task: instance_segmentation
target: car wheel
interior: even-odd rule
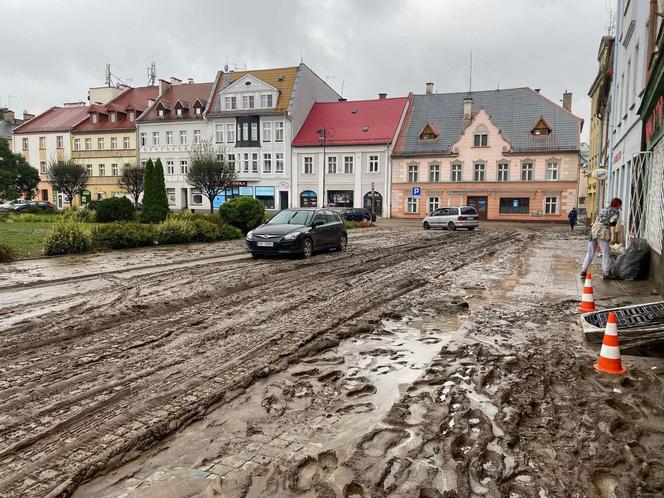
[[[369,222],[369,218],[367,217],[363,217],[361,221],[367,223],[365,222]]]
[[[311,239],[309,238],[305,238],[303,242],[302,257],[306,259],[311,257],[313,253],[313,243]]]
[[[447,226],[448,230],[452,230],[452,231],[456,230],[456,225],[451,221],[450,221]]]
[[[476,227],[469,227],[468,230],[471,231],[475,230]]]
[[[426,222],[423,223],[423,227],[425,230],[429,230],[431,227],[429,223],[429,222],[424,221]]]
[[[263,256],[262,255],[255,253],[251,253],[252,258],[255,259],[259,259]]]
[[[345,235],[341,235],[337,245],[337,251],[342,252],[346,250],[347,248],[347,236]]]

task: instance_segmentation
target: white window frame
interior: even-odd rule
[[[147,145],[147,136],[146,132],[142,132],[139,134],[140,146],[142,146],[143,147]]]
[[[166,174],[171,175],[175,174],[174,160],[167,160],[166,163]]]
[[[110,143],[111,149],[112,150],[117,150],[117,137],[111,137]]]
[[[549,181],[555,181],[559,180],[559,163],[555,161],[547,161],[547,165],[546,180]]]
[[[440,197],[436,196],[434,196],[428,198],[428,212],[430,213],[439,208],[440,206]]]
[[[473,137],[473,147],[488,147],[488,133],[481,132],[479,133],[475,133]],[[475,145],[477,141],[479,141],[479,145]],[[478,138],[479,136],[479,140],[475,140]]]
[[[234,169],[236,168],[236,163],[235,154],[233,153],[229,153],[227,156],[227,163],[229,168]],[[238,172],[239,170],[239,165],[238,167]]]
[[[351,156],[345,156],[343,157],[344,167],[344,174],[354,174],[354,156],[350,155]]]
[[[407,197],[406,200],[406,213],[413,214],[415,214],[419,212],[419,199],[416,197]]]
[[[189,163],[188,165],[188,160],[180,160],[180,174],[186,174],[188,173],[188,169]]]
[[[123,149],[130,149],[131,147],[131,138],[129,137],[123,137]]]
[[[92,113],[91,116],[91,120],[93,124],[96,124],[98,121],[98,117],[97,113]]]
[[[284,122],[282,121],[276,121],[275,124],[275,141],[278,142],[283,142],[284,140]]]
[[[92,164],[86,164],[86,170],[88,174],[89,177],[93,176],[93,168]]]
[[[243,156],[243,172],[245,173],[249,173],[250,169],[250,158],[249,153],[244,153]]]
[[[408,167],[407,175],[407,179],[409,183],[413,183],[418,182],[419,174],[419,165],[417,164],[409,164]]]
[[[263,153],[263,173],[267,174],[271,174],[272,172],[272,154],[270,153]]]
[[[101,176],[106,176],[105,173],[106,173],[105,168],[105,164],[99,164],[98,167],[99,175],[97,176],[103,177]]]
[[[275,173],[279,173],[283,174],[284,172],[284,153],[280,152],[276,152],[278,153],[275,153]]]
[[[544,200],[544,210],[546,215],[552,215],[559,214],[558,209],[558,197],[552,196],[546,196]]]
[[[196,205],[198,206],[203,204],[203,195],[200,189],[193,189],[192,187],[191,192],[191,203],[192,205]],[[199,202],[195,200],[198,195],[200,198]]]
[[[91,143],[91,138],[86,138],[84,144],[85,150],[92,150]]]
[[[179,135],[179,144],[182,145],[187,145],[187,131],[185,130],[180,130]]]
[[[473,168],[473,181],[478,182],[486,182],[486,164],[483,162],[475,162]]]
[[[165,136],[166,134],[166,145],[173,145],[173,132],[171,131],[166,131]]]
[[[48,166],[46,161],[41,161],[40,164],[40,174],[46,174],[47,172],[47,168]]]
[[[314,174],[313,167],[313,156],[304,156],[303,159],[303,174],[312,175]]]
[[[379,173],[380,167],[380,156],[378,155],[369,155],[368,160],[368,173],[374,174]]]
[[[163,109],[159,109],[158,112],[158,117],[163,118],[165,114],[165,110]]]
[[[129,119],[130,123],[131,122],[135,121],[135,112],[133,111],[129,111],[128,115]]]
[[[115,123],[117,121],[117,117],[115,112],[111,112],[110,115],[110,121],[111,123]]]
[[[76,138],[75,140],[74,138],[74,150],[79,151],[81,150],[81,145],[80,138]]]
[[[172,188],[166,188],[167,197],[169,206],[173,206],[176,205],[176,189],[171,187]]]
[[[429,167],[429,176],[428,180],[433,183],[440,182],[440,164],[430,164]]]
[[[255,174],[260,172],[259,171],[259,154],[254,152],[251,156],[251,172]]]
[[[500,162],[497,166],[497,181],[502,182],[510,181],[509,180],[509,163],[505,162]],[[502,173],[506,174],[505,175],[504,179],[500,178]]]
[[[227,143],[235,143],[236,141],[235,124],[233,123],[226,123],[226,139]]]
[[[450,174],[450,181],[456,183],[462,182],[463,180],[463,165],[460,163],[453,163],[452,165],[451,163]],[[458,179],[457,177],[458,174]]]
[[[255,100],[253,95],[243,95],[242,98],[243,105],[243,109],[254,109]]]
[[[111,166],[111,176],[119,176],[119,168],[117,163],[112,163]]]
[[[182,116],[183,112],[183,109],[180,107],[179,106],[176,110],[176,116]]]
[[[57,136],[56,137],[56,148],[59,149],[63,149],[64,143],[63,136],[59,135]]]
[[[152,144],[155,146],[159,146],[160,144],[160,135],[158,131],[154,131],[153,133],[152,131]]]
[[[337,156],[331,155],[327,157],[327,173],[330,174],[337,174],[338,168],[338,161]]]
[[[22,140],[22,150],[26,151],[29,150],[29,139],[28,137],[24,137]]]
[[[524,161],[521,165],[521,181],[534,181],[534,163],[529,161]]]
[[[218,143],[223,143],[224,139],[224,125],[222,124],[216,124],[215,127],[215,142]]]
[[[193,142],[196,146],[197,145],[201,143],[201,131],[199,130],[194,130],[193,135]]]
[[[258,123],[256,122],[252,122],[251,124],[250,131],[251,135],[250,136],[250,140],[253,141],[258,141]]]
[[[103,137],[99,137],[101,138],[98,138],[98,150],[105,150],[105,140]]]
[[[262,124],[262,141],[265,142],[271,142],[272,140],[272,122],[268,121],[263,121]]]

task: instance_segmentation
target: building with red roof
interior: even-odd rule
[[[379,216],[389,217],[390,207],[391,152],[410,102],[410,97],[388,98],[381,93],[378,99],[354,101],[320,102],[314,104],[301,128],[293,141],[293,166],[296,171],[295,191],[301,208],[326,205],[347,208],[368,208]]]
[[[47,200],[62,206],[65,200],[54,192],[46,177],[48,163],[53,160],[71,157],[71,130],[87,117],[89,107],[80,102],[60,107],[56,106],[14,128],[12,141],[14,152],[22,154],[28,162],[40,172],[39,200]]]
[[[87,190],[83,196],[82,203],[125,194],[117,184],[124,166],[137,163],[137,151],[136,122],[139,116],[144,113],[159,96],[160,89],[157,85],[133,88],[125,87],[120,89],[110,88],[117,96],[106,102],[97,97],[101,89],[92,89],[90,96],[91,105],[87,107],[85,117],[72,128],[72,157],[79,163],[85,165],[90,176]],[[92,90],[98,90],[95,94]]]

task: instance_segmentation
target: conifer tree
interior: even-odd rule
[[[168,200],[166,191],[163,167],[160,159],[157,160],[154,166],[153,175],[153,192],[155,203],[155,212],[159,221],[164,221],[168,215],[169,211]]]
[[[155,197],[154,192],[154,166],[152,160],[148,158],[144,171],[143,209],[141,215],[142,221],[149,223],[154,223],[156,218],[154,214]]]

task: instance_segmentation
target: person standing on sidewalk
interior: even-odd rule
[[[577,223],[578,218],[578,214],[575,207],[574,207],[569,211],[568,215],[568,219],[571,227],[571,230],[574,230],[574,228]]]
[[[616,226],[620,215],[620,209],[622,205],[622,201],[618,198],[613,198],[610,203],[610,207],[601,210],[598,214],[595,221],[591,227],[591,232],[586,255],[581,273],[581,277],[585,277],[590,266],[594,258],[595,253],[599,244],[602,254],[602,261],[603,279],[612,279],[610,274],[609,243],[612,237],[612,232],[611,228]]]

